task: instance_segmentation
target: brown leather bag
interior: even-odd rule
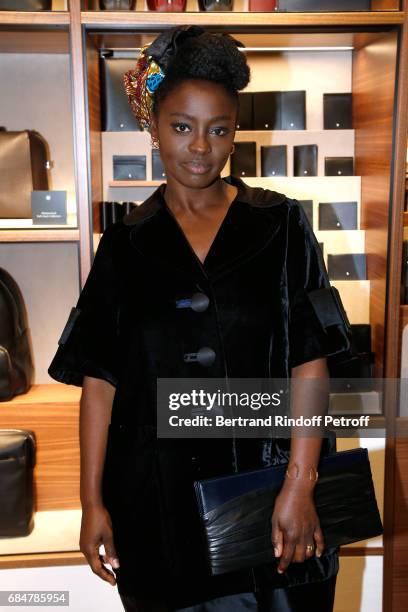
[[[36,190],[49,190],[47,170],[49,157],[47,143],[39,133],[30,130],[10,132],[0,130],[0,218],[31,218],[31,191]]]

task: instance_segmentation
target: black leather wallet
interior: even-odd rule
[[[305,213],[312,228],[313,228],[313,200],[298,200],[299,203],[302,207]]]
[[[319,202],[318,213],[319,217],[318,226],[318,230],[351,230],[358,229],[357,214],[357,202]]]
[[[102,131],[140,131],[140,127],[130,108],[124,87],[123,80],[124,73],[134,68],[136,60],[133,58],[126,59],[114,57],[111,52],[100,59],[101,87],[102,121]]]
[[[281,130],[281,92],[269,92],[253,92],[253,124],[255,130]]]
[[[142,155],[138,156],[117,156],[113,155],[113,176],[114,180],[146,180],[146,156]]]
[[[366,264],[366,253],[354,253],[352,254],[329,254],[328,257],[327,264],[328,275],[330,279],[337,280],[363,280],[367,279]]]
[[[294,153],[294,176],[317,176],[317,169],[318,149],[318,145],[296,145],[293,147]]]
[[[253,130],[253,92],[239,92],[239,106],[236,130]]]
[[[325,157],[325,176],[350,176],[354,175],[354,157]]]
[[[324,129],[352,129],[352,93],[325,93],[323,96]]]
[[[160,155],[160,151],[156,149],[152,149],[152,180],[166,180],[166,175],[164,166]]]
[[[281,125],[280,129],[285,130],[302,130],[306,129],[306,91],[283,91],[281,94]]]
[[[200,515],[206,539],[208,562],[212,576],[270,563],[276,563],[271,540],[271,518],[275,501],[284,481],[287,465],[280,465],[261,469],[197,481],[194,485]],[[357,448],[325,455],[321,458],[318,467],[319,477],[315,486],[314,499],[327,549],[381,535],[383,529],[376,500],[367,448]]]
[[[261,146],[261,176],[265,177],[276,176],[287,176],[287,149],[286,145],[278,145],[274,146]]]
[[[256,177],[256,142],[249,141],[247,142],[235,142],[235,148],[234,153],[230,156],[231,162],[231,174],[240,177]]]

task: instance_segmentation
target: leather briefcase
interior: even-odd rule
[[[114,180],[146,180],[146,155],[126,156],[119,156],[113,155],[113,176]]]
[[[358,229],[357,210],[357,202],[321,202],[318,207],[319,215],[318,230],[353,230]]]
[[[186,10],[186,0],[147,0],[147,5],[149,10],[160,12],[182,12]]]
[[[36,443],[34,431],[20,429],[0,429],[0,497],[1,501],[0,508],[0,537],[19,537],[28,535],[34,527],[33,471],[36,459]]]
[[[253,121],[255,130],[281,130],[281,92],[253,92],[253,111],[254,119]]]
[[[47,144],[41,135],[37,132],[28,130],[11,132],[0,130],[0,218],[32,218],[31,201],[31,194],[33,190],[42,190],[46,191],[49,189],[48,176],[49,157]]]
[[[287,176],[287,149],[286,145],[277,145],[273,146],[261,146],[261,177],[283,176]]]
[[[281,124],[280,129],[285,130],[302,130],[306,129],[306,91],[283,91],[281,94]]]
[[[254,128],[253,117],[253,92],[239,92],[239,105],[237,121],[236,130],[251,130]]]
[[[318,145],[296,145],[293,147],[294,153],[294,176],[300,176],[304,177],[309,176],[317,176],[317,169]]]
[[[234,153],[230,156],[231,162],[231,174],[240,177],[256,177],[256,142],[251,141],[249,142],[234,142],[235,148]]]
[[[305,213],[312,228],[313,228],[313,200],[298,200],[299,203],[302,207]]]
[[[346,254],[329,254],[328,257],[327,264],[328,275],[331,280],[363,280],[367,279],[366,266],[366,253],[348,253]]]
[[[101,85],[102,121],[102,131],[140,131],[140,126],[129,105],[124,86],[123,79],[124,72],[134,68],[136,61],[135,57],[129,58],[118,58],[111,52],[103,56],[100,63]]]
[[[0,0],[0,11],[33,11],[52,10],[52,0]]]
[[[352,93],[325,93],[323,96],[324,129],[352,129]]]
[[[325,157],[325,176],[354,176],[354,157]]]

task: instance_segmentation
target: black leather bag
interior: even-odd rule
[[[281,125],[280,129],[285,130],[306,130],[306,92],[302,90],[303,91],[285,91],[281,92]]]
[[[135,0],[100,0],[100,8],[103,10],[133,10],[135,6]]]
[[[277,563],[271,541],[271,518],[275,501],[284,481],[287,464],[255,470],[195,482],[195,491],[207,545],[208,560],[212,576],[270,563]],[[375,495],[367,449],[358,448],[329,454],[321,458],[318,468],[319,477],[314,490],[314,499],[324,537],[326,547],[335,547],[381,535],[383,530]]]
[[[102,131],[140,131],[140,127],[138,122],[131,110],[124,87],[123,78],[124,73],[134,68],[136,61],[134,58],[117,58],[111,53],[102,57],[100,61],[101,87],[102,121]]]
[[[0,429],[0,537],[19,537],[28,535],[32,530],[34,525],[33,471],[36,459],[36,443],[34,431],[20,429]]]
[[[233,0],[198,0],[199,7],[200,11],[233,11]]]
[[[239,106],[236,130],[251,130],[254,128],[253,117],[253,92],[239,92]]]
[[[352,129],[352,93],[325,93],[323,96],[323,107],[324,129]]]
[[[261,177],[282,176],[287,176],[287,149],[286,145],[277,145],[273,146],[261,146]]]
[[[304,177],[309,176],[317,176],[317,169],[318,149],[318,145],[296,145],[293,147],[294,157],[294,176],[300,176]]]
[[[366,253],[355,253],[351,254],[347,253],[348,254],[328,254],[327,266],[329,278],[333,280],[363,280],[367,279],[366,264]]]
[[[146,180],[146,155],[126,156],[119,156],[113,155],[113,176],[114,180]]]
[[[354,157],[325,157],[325,176],[354,176]]]
[[[0,0],[0,10],[19,11],[31,11],[52,10],[52,0]]]
[[[357,202],[321,202],[319,205],[319,217],[318,230],[353,230],[358,229],[357,210]]]
[[[256,142],[251,141],[247,142],[234,142],[235,148],[234,153],[230,156],[231,162],[231,174],[240,177],[256,177]]]
[[[26,393],[32,384],[33,366],[29,340],[29,334],[26,310],[22,294],[16,282],[6,270],[0,268],[0,401],[6,401],[11,399],[16,395]]]

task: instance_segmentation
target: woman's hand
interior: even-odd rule
[[[286,480],[276,500],[272,519],[272,543],[275,553],[275,557],[280,557],[278,572],[283,573],[287,568],[290,562],[302,562],[315,554],[320,557],[324,548],[324,540],[313,498],[313,487],[308,483],[300,483]],[[307,546],[314,546],[308,550]]]
[[[111,520],[109,513],[102,504],[83,508],[79,546],[81,551],[86,558],[93,572],[113,586],[116,584],[116,578],[112,571],[108,570],[103,563],[108,563],[116,570],[119,566],[119,560],[116,553],[113,541],[113,536]],[[102,543],[105,549],[105,555],[99,555],[99,548]]]

